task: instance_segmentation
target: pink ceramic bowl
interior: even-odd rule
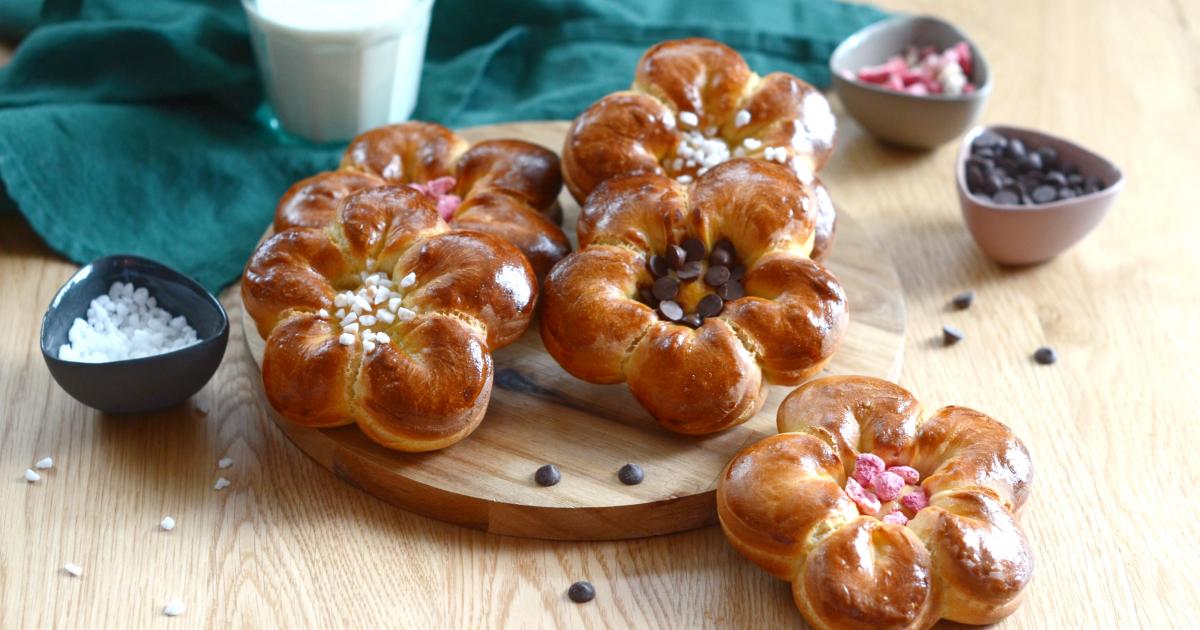
[[[958,193],[965,222],[974,240],[988,257],[1002,264],[1019,265],[1038,263],[1051,259],[1081,240],[1104,218],[1124,185],[1124,176],[1119,168],[1103,157],[1064,139],[1029,129],[999,125],[974,127],[964,138],[958,153],[955,169]],[[985,131],[991,131],[1010,137],[1018,138],[1030,148],[1048,146],[1056,149],[1061,163],[1074,163],[1082,175],[1096,175],[1107,186],[1100,191],[1065,200],[1033,205],[999,205],[986,198],[970,194],[966,184],[966,164],[973,140]]]

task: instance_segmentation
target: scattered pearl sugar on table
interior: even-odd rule
[[[76,564],[72,563],[66,563],[63,568],[65,572],[69,574],[74,577],[79,577],[82,573],[82,567]]]
[[[47,456],[35,463],[35,468],[40,469],[49,469],[53,467],[53,461],[51,457]]]
[[[171,516],[165,516],[160,523],[161,529],[165,531],[170,531],[174,529],[176,522]]]
[[[185,317],[173,315],[157,305],[157,301],[145,287],[135,288],[132,283],[114,282],[107,293],[93,299],[87,312],[87,320],[76,318],[68,334],[69,343],[61,346],[57,355],[63,360],[97,363],[123,360],[156,355],[180,349],[199,342],[196,331],[188,325]]]
[[[170,599],[164,607],[163,612],[164,615],[172,617],[180,615],[186,611],[186,607],[183,601],[180,598],[176,597]]]
[[[40,480],[41,476],[36,472],[32,469],[26,469],[24,476],[25,480],[30,483],[34,483]]]

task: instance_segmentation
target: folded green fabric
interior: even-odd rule
[[[0,36],[28,32],[9,65],[0,70],[0,180],[9,197],[51,248],[80,263],[119,251],[161,260],[215,290],[235,280],[271,216],[278,197],[293,181],[335,165],[342,147],[305,143],[270,130],[240,2],[193,0],[18,0],[0,4]],[[732,3],[712,0],[529,0],[504,4],[488,0],[437,0],[415,118],[463,127],[510,120],[572,118],[601,95],[629,86],[635,61],[648,46],[665,39],[699,35],[724,41],[740,51],[757,71],[789,71],[822,87],[828,84],[827,58],[841,38],[884,15],[871,7],[813,0]]]

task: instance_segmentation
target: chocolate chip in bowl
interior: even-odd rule
[[[1124,176],[1120,169],[1107,159],[1072,142],[1043,132],[1011,126],[994,125],[977,127],[965,136],[956,161],[956,179],[961,208],[970,233],[985,255],[1000,263],[1014,265],[1032,264],[1049,260],[1079,241],[1104,218],[1124,185]]]
[[[847,112],[865,129],[880,140],[902,146],[925,149],[939,146],[959,136],[978,119],[991,92],[992,80],[987,61],[967,35],[950,23],[931,16],[898,16],[868,26],[843,41],[832,54],[829,64],[836,92]],[[902,57],[913,47],[917,50],[910,62]]]

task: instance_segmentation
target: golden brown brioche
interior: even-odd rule
[[[726,466],[717,487],[718,517],[728,539],[740,553],[775,576],[791,582],[795,602],[809,624],[818,629],[881,628],[928,629],[941,618],[969,624],[991,624],[1014,612],[1032,575],[1034,555],[1015,517],[1028,494],[1033,470],[1027,450],[1005,425],[977,411],[949,406],[923,420],[919,403],[909,392],[892,383],[869,377],[843,376],[812,380],[791,393],[778,410],[779,433],[744,449]],[[910,475],[898,502],[888,497],[885,476]],[[878,498],[864,487],[879,490]]]
[[[292,185],[277,205],[274,228],[277,233],[293,227],[323,227],[333,220],[338,201],[356,190],[387,185],[412,185],[426,187],[435,180],[449,188],[444,194],[454,200],[439,208],[452,227],[494,234],[514,244],[529,260],[539,278],[570,251],[570,244],[559,226],[562,212],[556,201],[563,184],[558,157],[548,149],[520,140],[489,140],[472,145],[444,126],[423,122],[407,122],[369,130],[353,140],[344,153],[339,170],[321,173]]]
[[[270,404],[288,421],[308,427],[331,427],[355,422],[371,439],[390,449],[425,452],[451,445],[466,436],[480,423],[489,401],[493,375],[491,352],[516,340],[530,324],[537,295],[536,279],[528,261],[514,246],[488,233],[452,229],[440,218],[433,200],[408,186],[381,186],[343,195],[331,186],[309,196],[331,205],[339,194],[333,220],[320,227],[295,227],[278,232],[260,245],[247,264],[242,283],[243,303],[266,342],[262,366],[264,387]],[[326,183],[343,174],[331,173]]]
[[[662,174],[687,185],[715,165],[702,158],[707,154],[719,159],[743,157],[779,162],[794,170],[807,186],[810,202],[820,207],[812,257],[819,259],[828,251],[835,225],[835,208],[816,174],[832,153],[836,132],[836,120],[824,96],[809,84],[782,72],[759,77],[736,51],[714,40],[692,38],[659,43],[646,51],[639,62],[631,89],[611,94],[594,103],[571,124],[563,149],[563,175],[569,190],[580,204],[605,180],[621,174]],[[713,148],[694,153],[697,144]]]
[[[813,245],[815,209],[805,202],[808,191],[791,170],[762,160],[736,159],[714,167],[689,188],[669,178],[650,174],[614,177],[603,183],[585,203],[578,222],[579,251],[561,260],[544,279],[540,331],[548,352],[571,374],[593,383],[627,382],[633,394],[663,426],[680,433],[699,434],[722,430],[750,419],[763,405],[766,383],[796,384],[818,372],[831,357],[846,329],[848,318],[845,294],[834,276],[807,256]],[[654,264],[669,249],[689,245],[706,251],[694,263],[699,270],[695,279],[679,282],[676,302],[687,311],[697,311],[715,292],[707,274],[719,266],[729,271],[730,282],[715,293],[737,284],[739,291],[726,294],[716,312],[686,325],[661,316],[666,302],[647,301],[647,292],[655,285]],[[715,256],[726,247],[733,259],[720,266]]]

